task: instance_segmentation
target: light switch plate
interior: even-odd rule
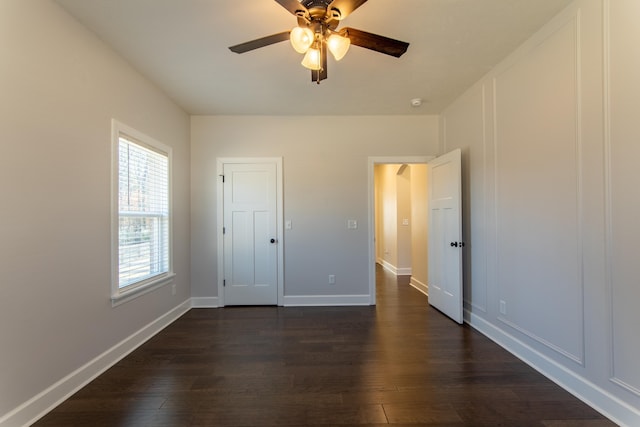
[[[357,220],[351,219],[347,221],[347,228],[350,229],[357,229]]]

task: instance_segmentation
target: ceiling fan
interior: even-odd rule
[[[327,50],[339,61],[347,52],[351,44],[396,57],[402,56],[408,48],[408,43],[356,29],[347,27],[338,30],[339,23],[368,0],[274,0],[297,18],[298,25],[290,31],[286,31],[229,47],[231,51],[239,54],[280,42],[289,40],[296,51],[305,55],[301,64],[312,71],[312,81],[319,83],[327,77]]]

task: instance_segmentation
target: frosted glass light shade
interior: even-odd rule
[[[311,70],[319,70],[322,68],[320,50],[313,48],[309,48],[301,64],[305,67]]]
[[[328,48],[329,50],[337,61],[341,60],[345,56],[349,49],[350,45],[350,39],[336,34],[332,34],[327,41]]]
[[[314,40],[314,35],[313,31],[309,28],[305,27],[296,27],[291,30],[290,35],[290,41],[292,46],[296,52],[301,53],[305,53],[309,48],[312,44]]]

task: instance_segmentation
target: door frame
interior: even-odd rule
[[[368,157],[368,223],[369,281],[369,289],[370,305],[376,305],[376,262],[375,239],[375,176],[374,172],[376,164],[426,164],[431,160],[438,156],[386,156],[384,157]]]
[[[217,210],[216,228],[217,244],[217,271],[218,307],[225,307],[224,296],[224,246],[223,237],[224,215],[224,191],[222,178],[225,164],[248,164],[275,163],[276,167],[276,216],[277,254],[277,302],[278,306],[284,306],[284,238],[283,227],[284,223],[283,204],[283,161],[282,157],[221,157],[216,159],[218,176],[216,190]]]

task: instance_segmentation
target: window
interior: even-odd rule
[[[133,294],[138,294],[166,283],[173,276],[171,258],[170,170],[171,162],[171,149],[136,131],[114,121],[113,130],[114,181],[113,258],[112,298],[114,301]]]

